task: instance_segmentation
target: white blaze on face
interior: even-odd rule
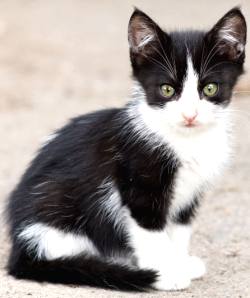
[[[184,83],[184,87],[181,96],[179,100],[180,110],[181,114],[185,121],[185,118],[192,118],[198,116],[198,112],[199,104],[200,100],[198,90],[198,76],[195,71],[193,67],[193,62],[192,64],[191,58],[188,58],[187,65],[187,70],[186,79]]]
[[[185,126],[191,126],[188,124],[192,124],[192,130],[194,133],[199,131],[199,129],[208,129],[218,124],[218,119],[217,115],[225,111],[221,106],[215,104],[209,101],[204,98],[200,98],[200,95],[198,89],[199,80],[198,75],[194,68],[193,63],[189,56],[187,59],[187,67],[186,76],[183,83],[183,89],[179,99],[167,103],[164,109],[164,113],[167,120],[169,126],[173,129],[175,128],[179,130],[181,128],[185,130]]]

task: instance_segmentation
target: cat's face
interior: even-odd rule
[[[243,71],[243,64],[245,56],[246,30],[246,21],[238,8],[230,10],[209,32],[194,31],[174,32],[167,33],[161,30],[159,26],[146,15],[137,9],[132,16],[129,23],[129,35],[130,53],[133,70],[133,75],[137,83],[135,89],[136,96],[140,101],[140,111],[157,131],[157,125],[182,134],[193,132],[198,133],[215,126],[222,120],[230,100],[233,88],[239,76]]]

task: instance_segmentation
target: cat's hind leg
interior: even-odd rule
[[[15,237],[7,268],[10,275],[16,278],[34,280],[42,282],[46,282],[66,284],[85,285],[114,289],[140,291],[151,288],[157,279],[157,273],[152,270],[140,269],[132,265],[124,264],[113,259],[108,259],[101,255],[90,239],[86,236],[82,236],[60,230],[40,223],[27,226]]]

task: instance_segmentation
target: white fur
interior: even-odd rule
[[[205,265],[201,259],[195,256],[189,256],[189,245],[191,234],[191,227],[188,225],[171,224],[167,227],[167,231],[170,238],[176,254],[176,258],[180,258],[178,257],[184,258],[183,264],[186,268],[190,279],[196,279],[201,277],[205,274],[206,270],[206,269]]]
[[[179,253],[177,254],[184,255],[182,256],[188,255],[189,245],[189,243],[191,235],[191,228],[189,225],[169,224],[167,228],[167,231],[168,235],[171,240],[172,244],[175,248],[175,251]]]
[[[128,226],[130,243],[134,249],[135,253],[138,258],[138,263],[139,267],[144,268],[151,268],[159,270],[165,267],[164,260],[168,255],[171,249],[171,242],[169,237],[165,230],[163,231],[151,231],[140,227],[131,216],[128,221]]]
[[[220,38],[225,40],[229,42],[234,44],[238,42],[238,41],[235,36],[236,35],[238,34],[236,33],[232,30],[231,26],[225,26],[227,27],[223,27],[220,31]]]
[[[179,107],[181,115],[186,115],[184,116],[190,117],[194,116],[199,109],[199,104],[200,100],[199,95],[197,91],[198,80],[198,76],[194,70],[192,64],[192,62],[190,58],[188,58],[187,65],[187,72],[186,79],[183,90],[182,91],[181,97],[179,100],[181,103]]]
[[[161,231],[153,231],[147,230],[139,226],[133,218],[129,217],[128,222],[130,244],[133,248],[140,268],[151,269],[156,270],[160,276],[154,286],[160,290],[176,290],[183,289],[189,286],[192,279],[201,277],[205,272],[205,267],[201,260],[196,257],[192,257],[188,255],[188,246],[190,234],[190,231],[188,227],[174,226],[168,227]]]
[[[99,215],[109,219],[109,221],[112,222],[115,228],[118,233],[122,230],[124,230],[125,226],[126,219],[128,216],[128,209],[123,206],[122,206],[120,194],[111,178],[109,177],[99,186],[98,191],[99,195],[101,195],[101,204],[100,213]]]
[[[54,228],[42,223],[35,223],[37,224],[32,224],[24,228],[24,230],[19,234],[19,238],[26,241],[29,249],[31,250],[35,249],[37,254],[38,259],[44,258],[48,260],[51,260],[59,258],[71,257],[83,253],[89,255],[99,255],[98,251],[90,239],[86,236],[78,235],[71,233],[62,231],[58,229]]]
[[[142,48],[147,44],[153,40],[155,39],[153,38],[155,38],[153,34],[149,34],[145,36],[138,45],[138,49]]]
[[[186,259],[186,265],[188,269],[189,267],[189,276],[191,280],[198,279],[205,275],[206,271],[206,267],[204,263],[199,257],[193,256],[188,256],[188,259]]]

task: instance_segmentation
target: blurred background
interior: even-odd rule
[[[0,211],[3,210],[5,199],[16,183],[46,135],[62,125],[70,118],[89,111],[105,107],[120,106],[129,98],[131,86],[130,69],[127,40],[127,23],[135,5],[147,13],[165,29],[180,29],[184,28],[207,29],[214,25],[219,18],[234,6],[240,4],[246,19],[250,21],[250,1],[218,0],[169,1],[165,0],[150,1],[72,0],[0,0]],[[249,197],[250,189],[249,183],[250,165],[249,158],[250,142],[249,138],[250,118],[250,42],[247,47],[246,73],[237,86],[234,101],[237,119],[236,125],[235,160],[228,172],[216,189],[207,196],[195,227],[196,231],[191,248],[208,262],[208,274],[204,280],[194,283],[191,289],[184,293],[169,295],[178,297],[249,297],[250,255],[249,249],[250,243]],[[58,286],[44,286],[22,281],[17,282],[6,276],[4,269],[9,246],[6,234],[6,226],[1,223],[2,231],[0,241],[0,297],[24,297],[32,295],[36,297],[58,297],[102,295],[102,297],[114,296],[111,292]],[[126,296],[131,294],[119,294],[119,297]]]

